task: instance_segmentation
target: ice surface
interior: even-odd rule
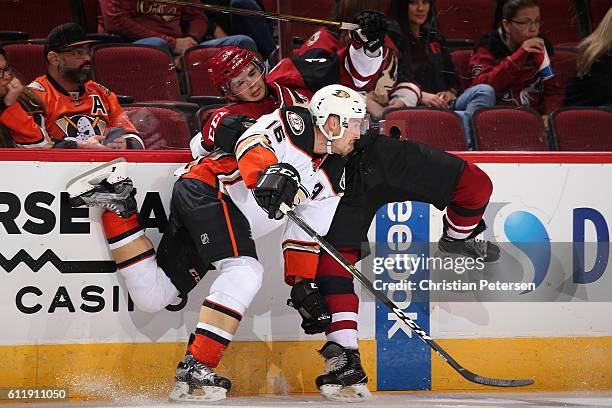
[[[225,401],[208,404],[178,404],[160,400],[130,399],[116,399],[112,401],[61,402],[51,403],[6,404],[0,401],[0,407],[16,406],[29,408],[54,407],[123,407],[127,408],[156,407],[200,407],[223,408],[246,407],[269,408],[277,407],[286,408],[315,408],[338,407],[363,408],[370,407],[403,408],[514,408],[522,407],[540,408],[568,407],[572,408],[593,407],[601,408],[612,407],[612,392],[598,393],[523,393],[505,392],[498,393],[376,393],[372,400],[359,403],[347,403],[326,401],[321,399],[318,395],[304,396],[279,396],[231,397]]]

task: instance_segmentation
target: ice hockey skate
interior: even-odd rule
[[[231,387],[231,382],[229,379],[219,376],[208,366],[196,360],[188,350],[182,361],[178,364],[175,377],[176,383],[174,390],[169,394],[169,400],[176,402],[196,402],[217,401],[226,399],[226,393],[230,391]]]
[[[135,213],[137,208],[134,196],[136,191],[133,187],[132,181],[126,176],[127,164],[124,158],[119,158],[97,167],[70,180],[67,184],[66,189],[69,195],[69,201],[72,207],[78,207],[83,206],[104,208],[116,213],[124,218],[128,218]]]
[[[438,243],[438,247],[440,251],[447,253],[465,256],[472,258],[482,258],[484,262],[490,263],[499,261],[500,255],[500,248],[496,244],[475,238],[487,228],[483,220],[481,221],[470,235],[465,239],[452,239],[447,233],[447,227],[445,226],[443,234]]]
[[[366,374],[361,365],[359,350],[346,349],[340,345],[334,342],[328,341],[319,352],[326,360],[325,373],[316,379],[316,385],[323,397],[330,400],[348,402],[357,402],[372,398],[372,396],[367,386],[368,379]]]

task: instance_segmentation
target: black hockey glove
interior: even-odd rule
[[[234,114],[223,117],[215,132],[215,145],[225,152],[233,154],[235,153],[235,145],[240,136],[250,127],[256,122],[256,120],[245,115]]]
[[[291,291],[291,298],[287,300],[287,304],[297,310],[303,319],[301,326],[304,330],[306,334],[315,334],[324,332],[327,327],[331,322],[331,315],[329,308],[315,283],[309,279],[304,279],[294,285]]]
[[[294,200],[299,189],[300,179],[298,172],[294,167],[287,163],[278,163],[268,166],[262,174],[261,172],[253,192],[253,193],[258,204],[267,212],[270,219],[281,220],[284,214],[280,210],[281,203],[285,203],[292,209],[294,205]]]
[[[379,12],[371,10],[365,10],[356,15],[354,22],[361,27],[357,30],[350,31],[351,38],[355,43],[362,46],[369,52],[373,52],[380,48],[384,45],[388,25],[384,15]]]

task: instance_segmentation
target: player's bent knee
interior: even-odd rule
[[[157,266],[154,256],[141,261],[127,269],[120,270],[122,274],[125,278],[125,282],[130,296],[137,308],[143,311],[151,313],[158,312],[175,300],[179,293],[168,277],[161,268]]]
[[[220,274],[211,287],[211,293],[218,292],[229,294],[247,308],[261,287],[263,279],[263,266],[254,258],[247,256],[240,256],[217,261],[213,263]]]

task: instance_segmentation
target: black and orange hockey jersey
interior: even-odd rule
[[[284,224],[284,220],[270,220],[265,212],[256,202],[251,190],[256,184],[259,173],[272,163],[283,162],[291,164],[298,172],[300,176],[302,195],[305,199],[294,210],[321,235],[325,235],[331,223],[335,211],[344,190],[344,166],[346,162],[340,155],[318,155],[314,153],[314,129],[311,116],[308,109],[297,107],[278,109],[272,113],[264,116],[235,141],[235,155],[217,150],[208,156],[199,159],[186,166],[180,173],[181,177],[197,179],[217,188],[220,192],[230,197],[247,219],[254,239],[265,235]],[[300,228],[289,219],[285,225],[283,239],[283,251],[285,262],[285,280],[292,285],[294,276],[305,278],[314,278],[318,260],[319,246]]]
[[[5,110],[0,117],[0,122],[10,129],[13,138],[19,147],[52,147],[54,143],[64,140],[85,140],[93,136],[105,134],[106,129],[110,127],[122,127],[128,135],[135,138],[142,144],[137,135],[138,133],[121,107],[114,93],[103,86],[93,81],[89,81],[82,85],[78,92],[68,92],[49,75],[44,75],[35,79],[28,87],[34,91],[42,100],[44,104],[44,110],[30,115],[18,104],[12,105]]]

